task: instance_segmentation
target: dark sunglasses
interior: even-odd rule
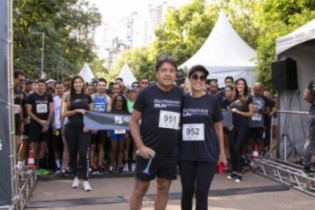
[[[19,79],[20,82],[25,82],[27,80],[23,79]]]
[[[141,84],[148,84],[150,82],[141,82]]]
[[[195,74],[191,76],[192,79],[196,81],[196,80],[205,81],[206,79],[205,75],[200,76],[200,77],[196,74]]]

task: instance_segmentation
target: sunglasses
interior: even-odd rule
[[[141,84],[148,84],[148,82],[141,82]]]
[[[25,82],[27,80],[23,79],[19,79],[20,82]]]
[[[200,77],[196,74],[195,74],[191,76],[192,79],[196,81],[198,80],[203,81],[207,80],[206,79],[205,75],[200,76]]]

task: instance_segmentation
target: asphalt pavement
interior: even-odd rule
[[[134,179],[131,174],[123,176],[95,176],[89,180],[93,189],[89,193],[82,190],[82,181],[79,189],[71,189],[72,179],[53,177],[39,179],[26,206],[26,209],[39,210],[84,210],[88,209],[99,210],[123,210],[128,209],[128,203],[133,187]],[[225,174],[215,176],[209,193],[209,209],[214,210],[281,210],[311,210],[315,209],[315,198],[311,196],[274,181],[251,172],[244,174],[242,183],[236,183],[232,180],[227,180]],[[167,210],[180,210],[181,186],[180,182],[179,178],[173,182],[171,186]],[[156,188],[155,181],[152,181],[148,192],[144,199],[142,210],[149,210],[154,209],[154,197]]]

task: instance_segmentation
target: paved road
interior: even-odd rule
[[[293,189],[290,189],[264,177],[251,173],[246,173],[243,178],[245,180],[241,183],[236,183],[225,178],[226,174],[222,175],[216,175],[212,184],[209,196],[209,209],[214,210],[281,210],[311,210],[315,209],[315,198],[311,196]],[[94,178],[89,180],[93,189],[91,192],[84,192],[82,188],[78,189],[71,189],[72,180],[66,179],[39,180],[27,205],[27,209],[50,210],[84,210],[88,209],[99,210],[123,210],[128,209],[128,200],[132,190],[133,184],[133,177],[109,177],[105,178]],[[179,179],[172,183],[167,210],[180,210],[180,196],[181,188]],[[152,181],[148,194],[144,199],[143,210],[153,210],[155,183]]]

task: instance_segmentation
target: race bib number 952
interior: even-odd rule
[[[205,140],[204,135],[204,124],[200,123],[202,124],[183,124],[182,135],[183,133],[183,141],[203,141]]]
[[[159,127],[162,128],[166,128],[178,130],[179,128],[179,124],[180,114],[175,112],[161,110],[160,112],[159,121]]]

